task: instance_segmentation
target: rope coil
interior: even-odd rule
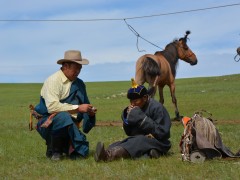
[[[238,62],[240,61],[240,47],[238,47],[236,51],[237,51],[237,53],[235,57],[234,58],[235,61]],[[238,55],[239,57],[237,60]]]

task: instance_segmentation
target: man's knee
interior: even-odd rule
[[[71,114],[67,112],[60,112],[56,114],[55,118],[67,119],[71,119]]]
[[[62,128],[70,125],[74,123],[73,122],[71,116],[68,112],[60,112],[56,114],[53,119],[53,130],[61,129]]]

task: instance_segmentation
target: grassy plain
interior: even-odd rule
[[[88,158],[74,161],[66,159],[59,162],[53,162],[45,157],[45,151],[46,147],[43,140],[36,131],[29,131],[28,128],[29,115],[28,104],[37,104],[39,100],[39,94],[42,84],[0,84],[0,179],[239,179],[240,175],[240,160],[232,160],[216,159],[205,162],[201,164],[194,164],[186,162],[182,162],[178,146],[183,130],[181,123],[172,123],[171,136],[172,148],[170,149],[169,156],[162,157],[158,159],[153,159],[121,160],[108,163],[95,163],[93,156],[97,142],[104,141],[106,146],[115,141],[120,140],[126,137],[122,128],[117,126],[110,126],[104,127],[96,126],[87,134],[87,138],[90,143],[90,154]],[[191,116],[196,111],[204,109],[212,113],[213,117],[216,121],[216,126],[220,132],[225,145],[235,152],[240,148],[240,78],[240,74],[234,75],[204,78],[176,79],[176,94],[178,101],[179,110],[181,115]],[[126,92],[130,85],[128,81],[121,82],[86,82],[89,99],[98,110],[97,119],[98,122],[109,121],[120,121],[120,115],[123,108],[128,105],[128,101],[126,97]],[[165,99],[165,106],[173,119],[174,115],[174,111],[168,88],[166,87],[164,91]],[[158,99],[158,95],[154,98]]]

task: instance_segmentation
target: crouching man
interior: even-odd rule
[[[35,107],[35,111],[43,116],[39,121],[37,125],[37,130],[42,138],[46,140],[47,149],[46,156],[54,160],[60,160],[64,153],[65,154],[74,160],[78,157],[86,157],[89,152],[89,143],[86,139],[86,136],[79,129],[79,123],[83,120],[82,127],[84,133],[87,133],[94,127],[96,119],[95,115],[97,110],[90,104],[87,94],[84,82],[80,79],[78,77],[83,65],[90,63],[87,59],[83,59],[80,51],[70,50],[65,52],[64,58],[57,61],[61,66],[60,70],[49,77],[45,81],[41,90],[40,103]]]

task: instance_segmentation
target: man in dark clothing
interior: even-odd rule
[[[157,158],[161,155],[166,154],[171,147],[171,142],[169,141],[171,124],[170,118],[168,113],[164,106],[160,103],[149,97],[147,90],[144,86],[136,84],[132,78],[132,87],[128,91],[127,96],[130,101],[130,105],[124,109],[122,114],[123,126],[125,132],[129,137],[121,141],[116,142],[112,144],[105,151],[103,142],[98,142],[96,148],[96,152],[94,157],[97,162],[102,160],[105,161],[111,161],[120,158],[137,158],[146,155],[150,156],[150,158]]]

